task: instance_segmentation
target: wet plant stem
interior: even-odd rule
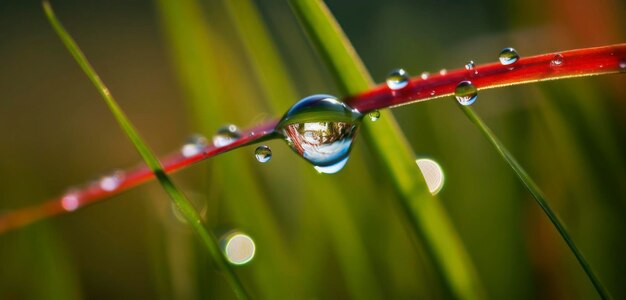
[[[461,105],[457,103],[460,108],[470,120],[474,124],[475,124],[488,141],[491,143],[500,155],[509,165],[513,170],[517,176],[548,217],[570,249],[576,258],[595,288],[599,295],[603,299],[611,299],[610,295],[599,279],[593,271],[583,255],[576,245],[563,224],[547,202],[544,195],[537,185],[489,128],[477,114],[470,107]]]

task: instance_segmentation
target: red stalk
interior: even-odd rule
[[[465,80],[471,81],[479,90],[540,81],[623,72],[626,72],[626,43],[607,46],[565,51],[522,58],[510,65],[505,66],[498,63],[494,63],[477,66],[471,71],[460,69],[441,74],[432,75],[428,78],[414,77],[406,87],[397,91],[392,91],[384,83],[358,95],[347,97],[344,102],[363,113],[374,110],[388,108],[452,95],[458,83]],[[140,166],[125,173],[114,191],[105,191],[97,184],[91,184],[76,190],[70,194],[76,197],[71,206],[64,202],[64,196],[55,198],[43,203],[15,210],[0,216],[0,234],[53,216],[71,212],[86,205],[95,203],[152,179],[155,175],[145,166]],[[207,146],[197,155],[186,157],[179,152],[163,158],[162,162],[165,172],[171,173],[213,156],[270,138],[278,121],[272,121],[243,132],[241,138],[224,147]],[[558,53],[562,56],[562,63],[557,66],[551,62]]]

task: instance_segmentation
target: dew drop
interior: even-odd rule
[[[424,80],[428,79],[430,75],[430,73],[428,72],[423,72],[420,74],[420,78]]]
[[[208,146],[208,140],[202,135],[198,134],[194,134],[189,137],[185,143],[181,148],[181,154],[185,157],[191,157],[196,155],[202,152],[204,148]]]
[[[438,163],[433,160],[429,159],[417,159],[416,162],[423,175],[428,187],[431,194],[436,195],[443,188],[444,182],[444,174],[442,169]]]
[[[239,130],[236,126],[232,124],[228,124],[221,127],[217,130],[216,134],[213,138],[213,142],[214,146],[219,147],[227,146],[235,141],[240,138],[241,138],[241,134]]]
[[[351,108],[333,96],[320,94],[307,97],[294,104],[283,117],[277,126],[277,131],[282,134],[292,150],[315,166],[315,169],[322,173],[332,174],[342,169],[348,159],[352,144],[358,130],[363,115],[356,110]]]
[[[433,89],[430,93],[430,96],[435,96],[436,94],[436,93]]]
[[[251,237],[239,231],[231,231],[220,238],[220,247],[224,255],[228,262],[234,265],[243,265],[251,261],[254,257],[256,249],[255,243]]]
[[[75,211],[80,205],[80,201],[78,192],[74,190],[70,190],[62,197],[61,202],[63,209],[69,212]]]
[[[560,54],[556,54],[551,61],[551,66],[558,66],[562,65],[563,61],[563,56],[559,53]]]
[[[445,69],[441,69],[439,72],[440,76],[441,74],[442,76],[447,74],[447,70]]]
[[[478,71],[475,67],[475,62],[472,60],[471,60],[465,65],[465,69],[471,72],[475,75],[478,74]]]
[[[111,174],[103,177],[99,180],[98,184],[101,189],[105,191],[110,192],[116,190],[119,186],[123,180],[124,174],[122,171],[116,171]]]
[[[399,90],[407,86],[409,82],[409,74],[403,69],[395,69],[389,73],[386,78],[386,83],[388,87],[392,90]]]
[[[477,88],[469,81],[461,81],[457,86],[454,93],[457,100],[461,105],[467,106],[473,104],[477,98]]]
[[[261,145],[256,148],[255,153],[256,160],[262,163],[266,163],[267,162],[271,159],[272,155],[272,151],[269,147],[265,145]]]
[[[509,65],[514,63],[518,61],[519,57],[519,56],[515,49],[508,47],[510,48],[505,48],[500,52],[499,56],[499,60],[502,65]]]
[[[380,117],[381,116],[380,111],[376,110],[369,112],[368,115],[369,119],[373,122],[377,121]]]
[[[623,60],[619,62],[619,67],[621,71],[626,71],[626,60]]]

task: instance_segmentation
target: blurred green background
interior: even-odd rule
[[[312,93],[337,93],[329,74],[305,37],[285,0],[167,1],[51,1],[56,12],[152,148],[161,155],[179,148],[190,133],[200,132],[210,137],[220,124],[233,123],[244,128],[281,115],[295,101]],[[393,200],[392,186],[363,142],[358,140],[349,164],[337,175],[321,175],[280,141],[268,142],[274,154],[269,164],[259,164],[253,157],[254,146],[237,150],[191,167],[173,177],[198,206],[204,208],[206,223],[218,233],[239,228],[254,238],[258,248],[254,261],[236,269],[250,292],[260,299],[347,298],[439,298],[447,295]],[[617,299],[626,298],[626,218],[626,91],[623,74],[550,82],[484,91],[474,106],[539,185],[598,274]],[[168,197],[156,183],[149,183],[96,205],[0,236],[0,299],[160,299],[233,298],[232,293],[190,231],[173,217]],[[62,45],[46,21],[39,1],[3,0],[0,7],[0,212],[38,203],[117,168],[134,166],[140,159],[95,90]],[[489,298],[593,299],[596,293],[565,244],[510,169],[449,98],[393,109],[417,156],[433,158],[443,166],[447,183],[437,199],[445,206],[474,263]],[[462,67],[468,61],[493,62],[502,47],[513,46],[522,56],[626,41],[625,3],[613,0],[585,1],[326,1],[375,79],[381,82],[388,71],[399,66],[414,74]]]

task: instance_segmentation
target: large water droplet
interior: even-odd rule
[[[477,97],[477,88],[469,81],[461,81],[455,89],[455,97],[459,103],[466,106],[470,105],[476,101]]]
[[[208,146],[208,140],[203,136],[199,134],[194,134],[189,137],[185,143],[181,148],[181,154],[185,157],[191,157],[196,155],[202,152],[205,147]]]
[[[558,66],[562,65],[563,61],[563,56],[560,54],[556,54],[551,61],[551,66]]]
[[[376,110],[369,112],[368,115],[369,119],[373,122],[377,121],[380,117],[381,115],[380,111]]]
[[[255,153],[256,160],[262,163],[266,163],[267,162],[271,159],[272,155],[272,151],[269,147],[265,145],[261,145],[256,148]]]
[[[519,57],[519,56],[515,49],[508,47],[510,48],[505,48],[500,52],[499,56],[499,60],[502,65],[509,65],[514,63],[518,61]]]
[[[240,138],[241,138],[241,134],[239,130],[236,126],[232,124],[228,124],[221,127],[217,130],[216,134],[213,138],[213,142],[214,146],[219,147],[227,146],[235,141]]]
[[[320,94],[307,97],[296,103],[283,117],[277,126],[277,131],[282,134],[292,150],[314,165],[319,172],[331,174],[339,171],[347,162],[354,137],[356,136],[362,115],[356,110],[351,108],[333,96]]]
[[[431,194],[436,195],[443,188],[444,182],[444,174],[442,169],[438,163],[433,160],[429,159],[417,159],[416,162],[422,173],[426,182],[428,187]]]
[[[225,257],[229,263],[236,265],[242,265],[247,263],[251,261],[254,257],[256,251],[256,247],[254,242],[251,237],[239,231],[231,231],[220,238],[220,246]]]
[[[116,190],[119,186],[123,180],[124,174],[122,171],[116,171],[111,174],[103,177],[98,182],[99,186],[102,190],[110,192]]]
[[[387,86],[392,90],[399,90],[407,86],[409,82],[409,74],[403,69],[395,69],[389,73],[386,79]]]

